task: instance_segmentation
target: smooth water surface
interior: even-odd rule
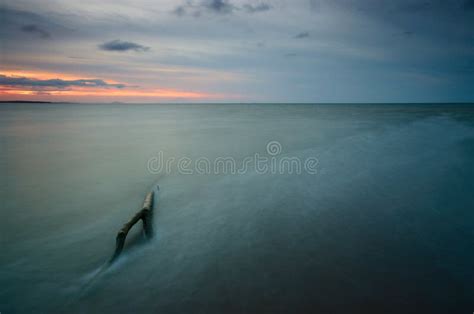
[[[0,200],[1,235],[0,268],[0,313],[6,313],[260,313],[370,313],[472,313],[474,307],[474,107],[466,105],[207,105],[30,104],[1,104],[0,109]],[[239,164],[245,157],[257,154],[269,157],[266,146],[271,140],[281,144],[281,152],[275,157],[318,158],[317,173],[260,173],[252,167],[240,174],[182,174],[176,169],[153,174],[147,168],[148,161],[162,152],[165,159],[233,157]],[[105,271],[100,269],[113,253],[116,232],[139,208],[144,196],[157,183],[161,188],[154,218],[155,238],[143,242],[139,224],[133,230],[121,259]]]

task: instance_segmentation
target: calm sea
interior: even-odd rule
[[[0,109],[0,313],[305,313],[472,313],[474,309],[474,106],[453,104],[439,105],[254,105],[1,104]],[[121,258],[110,269],[101,268],[114,251],[116,232],[139,208],[146,193],[157,184],[161,185],[154,217],[155,238],[144,242],[140,224],[134,228]],[[251,162],[241,168],[248,157],[278,162],[286,158],[302,165],[309,159],[317,161],[310,173],[303,168],[299,172],[263,170]],[[208,163],[213,167],[218,158],[233,161],[241,171],[202,171]],[[169,161],[170,169],[158,169],[157,161]],[[186,160],[185,172],[177,168],[177,160]]]

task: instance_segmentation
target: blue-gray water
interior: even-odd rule
[[[0,109],[0,204],[1,232],[0,269],[0,313],[5,313],[279,313],[370,313],[471,313],[474,308],[474,107],[466,105],[153,105],[1,104]],[[258,153],[265,157],[268,141],[278,141],[283,148],[278,157],[317,157],[317,174],[258,174],[253,168],[242,174],[187,175],[176,172],[153,174],[147,170],[147,161],[162,151],[165,157],[188,158],[231,156],[238,161]],[[140,206],[144,196],[154,183],[160,184],[160,199],[154,217],[155,238],[147,243],[140,240],[140,228],[136,227],[120,260],[106,271],[98,272],[112,254],[118,229]]]

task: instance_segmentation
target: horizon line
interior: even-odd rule
[[[0,104],[11,103],[49,104],[112,104],[135,105],[139,104],[162,105],[196,105],[205,104],[228,105],[270,105],[274,104],[281,105],[338,105],[361,104],[359,105],[368,104],[376,104],[399,105],[405,105],[412,104],[417,105],[455,104],[465,104],[474,105],[474,101],[452,101],[432,102],[428,101],[406,102],[124,102],[120,101],[102,102],[92,102],[70,101],[51,101],[29,100],[0,100]]]

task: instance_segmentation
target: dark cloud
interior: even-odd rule
[[[114,88],[118,88],[120,89],[126,87],[124,84],[110,84],[100,79],[87,79],[71,80],[53,79],[43,80],[31,78],[0,75],[0,86],[6,86],[13,87],[17,86],[45,88],[52,88],[63,89],[69,87],[95,87]]]
[[[269,4],[265,3],[261,3],[256,5],[249,4],[245,4],[243,7],[243,9],[249,13],[255,13],[260,12],[267,11],[271,9],[271,7]]]
[[[0,26],[3,28],[13,25],[16,27],[23,24],[35,24],[33,25],[44,24],[46,21],[46,19],[38,14],[27,11],[19,10],[15,9],[5,6],[0,6]]]
[[[468,11],[474,10],[474,0],[465,0],[462,7],[464,7],[462,8]]]
[[[449,12],[454,12],[459,11],[459,9],[468,11],[470,10],[474,10],[474,0],[445,1],[438,1],[434,0],[428,1],[419,0],[416,0],[405,3],[401,3],[395,8],[401,11],[409,12],[414,13],[421,13],[431,11],[435,12],[439,14],[445,14]]]
[[[474,9],[474,0],[452,0],[448,1],[442,0],[399,0],[395,1],[391,0],[333,0],[329,1],[325,0],[310,0],[311,7],[318,10],[325,5],[336,6],[351,10],[359,11],[371,14],[383,14],[410,13],[419,13],[421,14],[429,12],[439,14],[446,14],[450,12],[455,12],[460,10],[467,10]]]
[[[173,11],[174,14],[178,16],[184,16],[186,13],[186,9],[184,5],[179,5],[181,6],[177,6]]]
[[[178,6],[172,11],[174,15],[180,16],[191,15],[197,17],[201,15],[201,12],[208,12],[216,14],[230,14],[236,11],[242,11],[248,13],[255,13],[267,11],[271,9],[271,5],[266,3],[252,4],[245,4],[241,6],[234,5],[230,0],[201,0],[200,2],[196,2],[191,0],[187,0],[184,4]]]
[[[42,38],[45,39],[50,38],[51,36],[49,32],[45,30],[34,24],[29,24],[21,27],[21,31],[38,35]]]
[[[0,38],[5,40],[22,41],[25,39],[18,36],[18,32],[26,33],[37,36],[38,38],[45,39],[52,37],[56,39],[66,36],[70,36],[72,30],[64,25],[57,14],[53,14],[45,15],[0,5]]]
[[[310,36],[309,32],[301,32],[294,36],[294,38],[299,39],[306,38]]]
[[[208,0],[210,1],[205,1],[203,4],[204,7],[211,11],[216,12],[214,13],[225,14],[232,13],[232,12],[235,8],[235,6],[230,3],[229,0]]]
[[[147,51],[151,48],[136,43],[124,41],[118,40],[113,40],[99,45],[99,48],[106,51],[114,51],[123,52],[132,50],[135,51]]]

